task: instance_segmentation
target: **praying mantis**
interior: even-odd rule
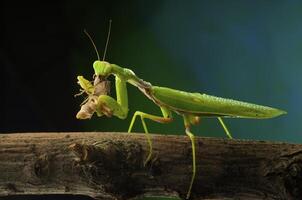
[[[154,115],[139,111],[134,112],[128,131],[130,133],[137,118],[140,118],[149,146],[149,152],[144,164],[146,164],[152,158],[152,142],[148,133],[149,133],[145,120],[148,119],[160,123],[169,123],[173,121],[172,113],[176,113],[183,118],[185,131],[190,140],[192,148],[192,174],[190,184],[187,191],[186,199],[190,198],[191,193],[196,173],[196,157],[195,153],[196,149],[194,135],[190,130],[191,126],[199,123],[201,117],[213,117],[218,119],[228,138],[232,139],[232,135],[223,121],[222,118],[226,117],[237,118],[265,119],[273,118],[287,113],[285,111],[271,107],[254,104],[230,99],[218,97],[200,93],[194,93],[177,90],[166,87],[154,86],[150,83],[140,78],[131,70],[105,61],[101,61],[98,55],[98,59],[93,63],[94,75],[94,80],[93,84],[82,76],[77,76],[78,82],[82,89],[82,93],[86,93],[88,97],[83,103],[80,110],[76,116],[79,119],[90,119],[95,112],[99,116],[105,116],[109,117],[114,116],[120,119],[126,119],[129,111],[128,104],[127,84],[133,85],[157,106],[161,109],[162,116]],[[105,79],[111,75],[115,76],[116,92],[116,100],[108,95],[109,87]],[[106,52],[110,30],[110,26],[109,29],[105,51]],[[97,50],[90,36],[86,33],[94,46],[97,54]]]

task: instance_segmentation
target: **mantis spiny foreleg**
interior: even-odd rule
[[[128,100],[126,84],[125,80],[116,75],[115,79],[116,83],[116,94],[117,100],[109,96],[104,92],[102,88],[98,92],[99,87],[92,86],[90,82],[84,78],[80,76],[78,78],[78,82],[86,93],[88,94],[88,98],[82,103],[81,110],[78,112],[76,117],[79,119],[90,119],[95,111],[98,116],[105,115],[109,117],[113,115],[121,119],[125,119],[128,114]],[[98,83],[102,86],[102,82]],[[87,90],[91,88],[93,90]],[[98,77],[94,78],[97,79]]]
[[[116,87],[116,94],[117,100],[116,100],[111,97],[107,95],[100,95],[97,100],[97,108],[96,110],[97,114],[113,115],[121,119],[125,119],[127,117],[128,113],[128,98],[126,85],[126,81],[125,81],[117,76],[115,77]]]

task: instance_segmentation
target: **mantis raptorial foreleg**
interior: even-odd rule
[[[97,106],[96,111],[98,116],[100,116],[104,114],[109,117],[110,117],[113,115],[121,119],[125,119],[127,117],[127,113],[126,109],[119,104],[115,99],[107,95],[100,95],[97,99]]]
[[[125,119],[127,117],[128,113],[128,98],[126,85],[126,81],[125,81],[117,76],[115,77],[116,87],[116,94],[117,100],[107,95],[100,95],[97,100],[97,106],[96,110],[97,114],[104,114],[108,116],[114,115],[115,116],[121,119]]]
[[[152,148],[152,141],[150,137],[148,129],[144,120],[145,118],[161,123],[168,123],[172,121],[173,119],[171,116],[171,112],[163,107],[161,107],[161,112],[162,110],[163,117],[149,114],[140,111],[136,111],[133,116],[131,122],[129,126],[128,132],[131,133],[133,126],[137,116],[140,116],[141,120],[149,146],[149,153],[144,163],[145,166],[150,160],[152,155],[153,146]]]

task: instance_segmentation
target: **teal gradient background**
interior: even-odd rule
[[[215,1],[193,1],[189,4],[184,4],[179,1],[165,1],[152,4],[138,2],[128,7],[115,7],[104,19],[97,14],[103,10],[96,5],[86,16],[86,28],[92,34],[101,52],[105,42],[109,18],[113,20],[110,43],[106,58],[108,62],[132,69],[138,76],[155,85],[164,86],[187,91],[198,92],[280,108],[288,111],[288,115],[269,120],[225,119],[235,138],[248,139],[275,140],[281,141],[296,142],[302,141],[301,128],[299,123],[301,106],[301,93],[298,88],[300,80],[302,56],[302,45],[300,37],[302,32],[300,21],[302,14],[302,4],[297,1],[277,1],[273,2],[253,1],[243,1],[221,2]],[[160,110],[133,87],[129,85],[129,95],[130,113],[127,120],[96,118],[89,121],[79,121],[85,130],[108,131],[126,131],[133,113],[137,110],[143,111],[153,114],[160,114]],[[96,58],[91,45],[86,38],[81,38],[83,47],[73,50],[74,64],[77,74],[92,74],[92,62]],[[224,137],[223,131],[216,119],[203,119],[201,124],[193,128],[195,135],[206,136]],[[163,125],[152,122],[148,123],[150,131],[154,133],[183,134],[183,122],[179,116],[174,115],[176,119],[174,123],[167,125]],[[135,132],[143,132],[140,121],[135,124]],[[86,37],[78,30],[79,37]]]

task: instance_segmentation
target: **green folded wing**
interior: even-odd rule
[[[205,94],[195,93],[191,93],[168,88],[163,87],[153,86],[151,93],[153,97],[158,103],[176,111],[180,112],[191,113],[196,115],[205,116],[222,116],[229,117],[252,118],[258,119],[267,118],[273,118],[286,113],[285,111],[270,107],[229,99],[223,98],[218,97]]]

